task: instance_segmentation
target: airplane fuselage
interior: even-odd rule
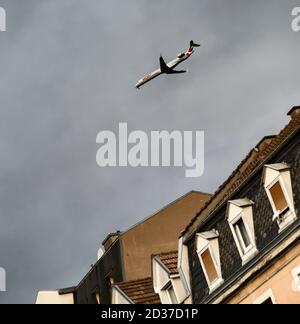
[[[169,62],[167,65],[170,69],[174,69],[175,68],[180,64],[187,60],[194,52],[194,50],[190,50],[184,53],[180,54],[179,54],[177,58]],[[138,81],[137,85],[136,83],[136,88],[138,89],[142,86],[156,78],[161,75],[165,73],[166,72],[162,72],[160,68],[153,72],[145,76],[145,77]]]

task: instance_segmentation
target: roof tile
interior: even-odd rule
[[[164,265],[167,267],[171,274],[178,274],[178,268],[177,270],[178,264],[178,253],[177,251],[173,251],[171,252],[170,252],[158,255],[158,256]]]
[[[148,278],[144,279],[136,280],[134,281],[124,282],[116,284],[132,301],[136,304],[161,304],[160,298],[159,295],[154,292],[152,278]]]

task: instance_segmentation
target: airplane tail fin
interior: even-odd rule
[[[190,44],[189,51],[191,51],[196,47],[200,47],[201,45],[196,43],[192,40],[191,39]]]

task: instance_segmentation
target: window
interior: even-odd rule
[[[254,202],[247,198],[242,199],[229,201],[227,211],[227,217],[234,239],[239,252],[241,257],[244,264],[254,257],[258,252],[256,245],[254,224],[253,217],[253,208]]]
[[[206,251],[201,254],[201,257],[207,274],[209,281],[212,283],[218,279],[218,274],[209,249],[206,250]]]
[[[263,302],[261,303],[264,305],[273,305],[273,300],[270,298],[269,298]]]
[[[294,289],[296,292],[300,292],[300,266],[296,268],[292,271],[292,274],[294,281],[293,285]]]
[[[289,207],[282,189],[280,182],[278,181],[277,183],[270,188],[270,192],[271,196],[276,208],[276,210],[279,214],[280,215],[285,212],[286,212]]]
[[[171,283],[166,290],[167,292],[170,303],[171,304],[178,304],[178,301],[176,296],[175,291]]]
[[[243,253],[246,253],[247,250],[251,244],[251,243],[246,227],[242,218],[240,218],[234,226],[234,229],[238,239],[240,245],[243,251]]]
[[[202,268],[207,282],[209,287],[210,291],[211,292],[218,288],[223,282],[221,267],[218,238],[219,236],[216,231],[212,231],[203,233],[197,235],[197,251]]]
[[[290,168],[286,163],[277,163],[279,164],[265,165],[263,178],[264,186],[272,208],[274,213],[273,218],[274,221],[277,221],[279,227],[279,231],[281,232],[297,219],[294,204],[292,182]]]
[[[96,300],[98,304],[101,304],[100,299],[100,293],[98,292],[95,293]]]
[[[104,290],[102,295],[101,296],[101,302],[106,304],[110,302],[108,301],[111,300],[111,295],[112,289],[114,285],[114,279],[113,277],[108,275],[105,279],[105,290]]]
[[[269,289],[254,302],[254,304],[266,305],[270,305],[277,304],[272,289]]]

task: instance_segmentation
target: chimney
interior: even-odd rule
[[[288,116],[292,117],[290,118],[293,119],[298,116],[300,115],[300,106],[296,106],[294,107],[289,111]]]
[[[119,230],[118,232],[109,234],[103,242],[102,244],[104,247],[106,252],[107,251],[110,249],[110,248],[115,242],[119,237],[121,234],[121,233]]]

